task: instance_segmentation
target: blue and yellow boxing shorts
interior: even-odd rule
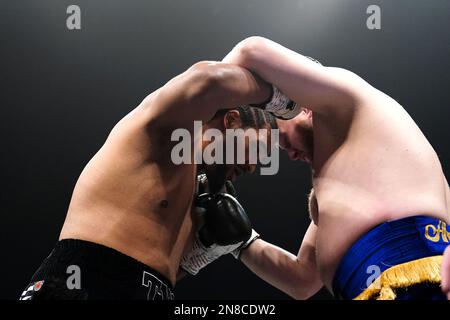
[[[440,288],[442,255],[446,247],[450,242],[450,236],[445,223],[435,218],[424,216],[413,216],[381,224],[372,229],[355,242],[342,259],[335,274],[333,282],[333,291],[336,298],[343,299],[368,300],[409,300],[416,299],[447,300]]]

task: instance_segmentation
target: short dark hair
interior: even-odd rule
[[[241,123],[244,128],[248,127],[257,128],[257,129],[262,128],[269,127],[273,129],[277,129],[278,127],[274,116],[268,112],[263,110],[259,108],[248,106],[241,106],[237,108],[240,115]]]
[[[222,109],[218,110],[214,116],[214,118],[219,117],[224,117],[228,111],[233,110],[238,110],[241,121],[242,128],[252,128],[259,129],[269,127],[272,129],[277,129],[278,127],[276,120],[274,116],[268,112],[256,107],[245,105],[246,106],[241,106],[234,109]]]

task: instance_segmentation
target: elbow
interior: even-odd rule
[[[260,49],[266,45],[269,40],[266,38],[259,36],[250,36],[239,42],[239,43],[235,46],[241,50],[247,51],[251,52],[251,51]]]
[[[306,300],[310,298],[316,294],[320,288],[322,286],[318,286],[314,283],[305,283],[303,280],[303,283],[297,285],[297,286],[293,287],[289,295],[294,299],[297,300]]]
[[[269,40],[263,37],[259,36],[252,36],[243,40],[237,44],[233,50],[235,53],[235,59],[236,59],[235,63],[244,67],[251,69],[252,62],[258,58],[258,55],[262,53],[268,45]]]
[[[297,274],[291,278],[291,283],[289,295],[293,298],[297,300],[306,300],[310,298],[318,292],[323,285],[318,274],[316,269],[302,268],[298,268],[302,270],[302,272]]]
[[[300,289],[294,289],[292,293],[290,295],[293,299],[298,300],[306,300],[310,298],[315,294],[307,291],[309,290],[302,289],[298,288]]]
[[[312,296],[313,294],[310,293],[308,289],[308,284],[306,284],[303,278],[302,280],[292,281],[291,283],[290,292],[287,293],[294,299],[297,300],[306,300]]]

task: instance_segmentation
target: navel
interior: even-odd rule
[[[163,208],[167,208],[169,205],[169,204],[168,200],[163,200],[160,202],[160,206]]]

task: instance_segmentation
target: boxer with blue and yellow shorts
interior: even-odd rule
[[[442,255],[450,240],[450,234],[447,230],[445,223],[435,218],[424,216],[413,216],[397,220],[386,222],[377,226],[358,239],[347,252],[339,264],[333,280],[333,290],[336,297],[342,299],[369,300],[410,300],[414,299],[441,300],[446,300],[446,296],[442,292],[440,287]]]

